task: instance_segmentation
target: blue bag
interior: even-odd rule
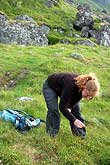
[[[37,118],[34,117],[30,115],[25,112],[20,110],[16,110],[6,109],[7,110],[0,111],[0,118],[6,121],[11,121],[14,125],[16,129],[23,133],[37,126],[39,126],[43,121],[45,124],[45,121],[41,119]]]

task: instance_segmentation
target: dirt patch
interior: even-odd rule
[[[18,73],[14,72],[8,72],[8,71],[1,77],[0,78],[0,87],[5,88],[11,88],[15,87],[17,83],[21,80],[25,79],[26,76],[29,72],[30,71],[26,68],[21,69]]]
[[[39,162],[43,160],[44,159],[42,154],[38,153],[38,151],[34,148],[28,145],[18,144],[17,144],[13,146],[13,149],[18,150],[28,157],[34,162]]]

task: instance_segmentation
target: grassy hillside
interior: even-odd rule
[[[48,136],[45,131],[45,123],[25,134],[21,134],[15,130],[14,126],[11,123],[0,120],[0,164],[7,165],[73,165],[109,165],[110,161],[110,110],[109,106],[110,94],[110,69],[109,65],[110,57],[110,49],[105,47],[98,46],[94,47],[57,44],[44,47],[8,45],[0,44],[0,111],[7,108],[16,109],[21,109],[39,118],[45,119],[47,110],[42,93],[42,85],[48,75],[54,72],[69,72],[84,73],[95,72],[100,82],[101,88],[100,97],[90,101],[82,100],[81,103],[81,111],[86,121],[87,131],[87,136],[85,140],[78,137],[73,136],[70,129],[68,120],[61,114],[61,127],[58,136],[54,139]],[[26,14],[35,19],[37,23],[41,24],[44,23],[49,24],[51,28],[56,26],[66,28],[68,28],[66,23],[69,18],[72,22],[75,17],[76,10],[61,1],[59,2],[63,5],[59,5],[50,9],[46,8],[43,4],[43,0],[35,1],[36,0],[25,1],[1,0],[0,10],[6,13],[12,19],[19,14]],[[33,101],[22,102],[18,101],[18,98],[23,96],[33,97]],[[83,54],[84,60],[76,60],[70,55],[73,53]],[[1,87],[11,80],[16,80],[14,87],[7,88]],[[10,73],[10,77],[6,77],[6,73]],[[56,36],[55,33],[51,33],[51,36]],[[65,31],[65,37],[67,34]],[[58,16],[56,13],[57,10]]]
[[[48,8],[46,5],[46,0],[37,0],[39,1],[32,0],[28,1],[22,0],[23,1],[13,0],[1,0],[0,9],[0,11],[6,13],[10,22],[13,22],[16,16],[21,15],[23,14],[33,18],[39,26],[44,24],[50,27],[50,31],[48,35],[49,44],[55,44],[59,42],[60,41],[65,40],[69,41],[73,43],[75,41],[81,39],[79,38],[73,38],[74,34],[80,34],[80,32],[79,32],[74,29],[73,30],[73,25],[76,19],[76,14],[78,11],[75,5],[72,5],[72,6],[67,3],[64,2],[64,0],[59,0],[59,3],[51,8]],[[100,6],[90,0],[88,0],[87,3],[91,6],[91,10],[93,10],[93,8],[98,9],[98,6],[100,9]],[[100,27],[100,23],[98,22],[97,24],[97,20],[94,19],[94,28],[96,28]],[[78,2],[84,3],[84,1],[82,2],[81,0]],[[59,32],[62,31],[64,32]],[[57,32],[56,30],[57,28]]]
[[[109,89],[109,77],[110,69],[109,65],[110,55],[110,50],[106,48],[102,47],[92,48],[79,46],[65,45],[57,45],[45,47],[36,47],[30,46],[26,47],[11,45],[0,45],[0,53],[1,51],[0,60],[0,71],[2,78],[7,71],[11,73],[11,78],[16,77],[24,68],[27,69],[28,73],[22,80],[19,80],[14,88],[5,89],[1,89],[0,96],[0,109],[10,108],[15,109],[21,109],[37,117],[45,119],[46,113],[46,108],[44,100],[42,93],[42,85],[44,81],[48,75],[54,72],[60,72],[65,71],[69,72],[84,73],[95,72],[98,77],[100,81],[102,94],[100,97],[88,102],[83,100],[81,103],[82,113],[85,118],[87,122],[87,137],[85,140],[81,140],[80,138],[72,136],[69,125],[68,121],[61,115],[61,128],[58,136],[54,139],[49,137],[45,132],[45,124],[43,124],[39,127],[34,129],[26,134],[21,134],[15,130],[12,124],[7,122],[0,121],[0,160],[5,164],[11,165],[14,164],[26,165],[43,164],[82,164],[80,165],[89,164],[93,164],[108,165],[110,161],[110,144],[110,119],[109,100],[110,96]],[[86,62],[76,60],[71,57],[71,53],[77,53],[75,52],[82,54],[84,57]],[[23,96],[33,97],[33,101],[25,102],[20,102],[16,99]]]
[[[49,26],[51,30],[48,36],[49,42],[52,44],[57,43],[60,39],[69,38],[67,39],[72,39],[72,36],[71,38],[70,33],[74,34],[75,32],[75,30],[73,30],[73,23],[75,19],[77,10],[76,7],[72,6],[71,7],[68,3],[64,3],[64,1],[62,0],[60,0],[59,4],[56,6],[51,7],[53,8],[48,8],[45,3],[47,2],[44,0],[35,1],[35,0],[26,1],[24,0],[20,1],[16,0],[1,0],[0,11],[1,11],[7,14],[9,19],[10,20],[16,18],[14,17],[21,14],[25,14],[31,17],[36,21],[38,25],[40,25],[44,24]],[[63,29],[64,33],[59,33],[54,30],[55,28],[59,29]]]
[[[22,14],[26,14],[33,18],[39,25],[43,23],[48,24],[51,28],[56,26],[58,27],[67,26],[66,20],[70,17],[71,19],[76,17],[75,16],[76,9],[67,4],[62,1],[61,0],[57,6],[53,6],[52,8],[48,8],[45,3],[45,0],[33,1],[35,0],[26,1],[24,0],[20,1],[16,1],[16,3],[12,2],[10,1],[12,0],[6,0],[5,2],[4,0],[0,6],[0,10],[4,11],[10,18],[14,18],[17,15]]]

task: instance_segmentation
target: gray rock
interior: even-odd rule
[[[7,20],[8,18],[6,14],[1,12],[0,13],[0,22],[3,22]]]
[[[84,58],[83,55],[76,53],[72,53],[71,56],[72,57],[75,59],[82,61],[86,61],[85,60]]]
[[[32,18],[27,15],[18,15],[20,16],[16,16],[15,19],[16,20],[28,21],[31,22],[36,23]]]
[[[58,4],[59,0],[46,0],[46,2],[45,3],[48,8],[53,7],[51,6],[56,6]]]
[[[25,15],[23,16],[24,15],[16,17],[18,19],[24,20],[22,21],[18,20],[9,22],[10,21],[5,21],[5,23],[0,24],[0,43],[11,44],[30,45],[47,46],[49,41],[48,40],[46,36],[49,32],[50,31],[49,27],[43,25],[40,27],[36,24],[34,20],[29,17]]]
[[[94,47],[96,46],[96,44],[90,40],[79,40],[81,41],[77,41],[73,44],[80,45],[82,45]]]
[[[91,12],[91,11],[88,5],[84,4],[82,5],[80,5],[76,8],[78,9],[78,13],[76,15],[76,21],[73,26],[75,28],[73,29],[79,30],[83,30],[81,29],[85,26],[88,26],[90,28],[88,29],[93,29],[94,22],[93,19]]]
[[[104,25],[100,28],[99,32],[98,32],[96,37],[98,44],[102,45],[107,47],[110,46],[110,27],[109,29],[108,25]]]
[[[81,37],[89,38],[89,27],[88,26],[84,26],[81,31]]]
[[[50,30],[50,28],[46,25],[42,25],[40,28],[44,34],[48,34]]]

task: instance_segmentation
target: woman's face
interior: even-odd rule
[[[91,100],[93,97],[93,95],[90,95],[90,93],[85,87],[82,91],[82,98],[89,100]]]

